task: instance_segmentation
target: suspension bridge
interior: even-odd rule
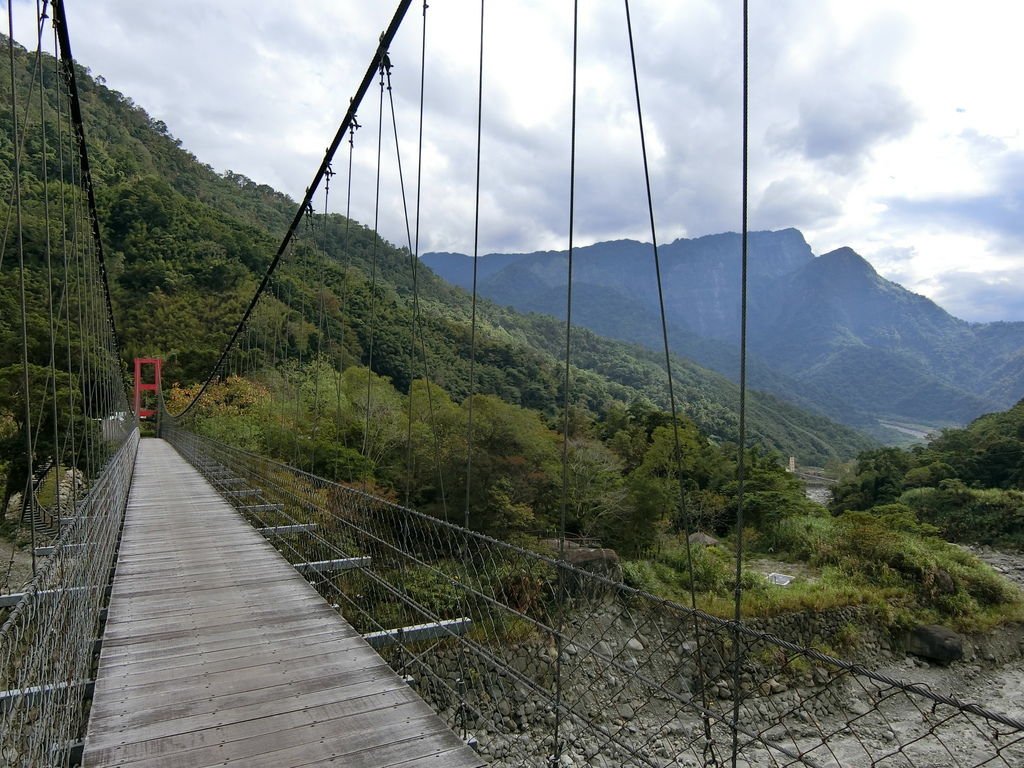
[[[16,82],[13,40],[9,38],[14,162],[0,277],[22,359],[14,381],[25,448],[20,466],[20,516],[31,534],[32,576],[18,591],[0,596],[0,766],[455,766],[1018,766],[1024,764],[1024,722],[773,635],[737,618],[728,620],[631,588],[613,574],[573,566],[563,524],[555,547],[545,553],[472,530],[467,495],[464,525],[413,509],[353,484],[330,479],[212,438],[195,417],[207,392],[230,375],[268,365],[287,368],[289,352],[259,321],[269,302],[282,294],[274,277],[307,217],[339,147],[354,134],[357,110],[375,80],[380,84],[379,126],[390,85],[388,51],[411,3],[403,0],[382,36],[348,110],[262,281],[209,377],[179,414],[168,414],[160,381],[146,383],[138,366],[131,407],[110,290],[64,2],[42,3],[27,89]],[[22,167],[42,159],[46,231],[22,226]],[[41,504],[43,477],[64,471],[70,482],[56,482],[52,503]],[[54,26],[53,73],[41,51],[49,15]],[[152,409],[158,436],[141,437],[139,417]],[[367,378],[364,453],[370,436],[372,382]],[[46,87],[56,108],[30,114]],[[25,295],[46,306],[44,321],[33,319]],[[47,278],[33,285],[32,261]]]

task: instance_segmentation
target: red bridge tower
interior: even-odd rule
[[[146,419],[157,414],[157,402],[161,385],[161,360],[157,358],[135,358],[134,363],[135,372],[134,401],[134,410],[138,419]],[[152,366],[152,380],[148,382],[144,381],[143,366]],[[146,392],[154,393],[152,397],[143,397]]]

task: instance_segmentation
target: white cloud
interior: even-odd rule
[[[1020,264],[1024,102],[1013,97],[1024,5],[987,0],[970,4],[877,0],[777,0],[751,6],[751,220],[759,226],[801,226],[817,253],[848,245],[875,262],[881,273],[943,302],[968,318],[1024,319],[1007,280]],[[297,197],[302,194],[394,9],[390,2],[304,3],[180,0],[170,3],[93,0],[68,7],[74,49],[79,60],[165,123],[189,150],[218,170],[231,169]],[[633,24],[660,240],[740,228],[740,6],[709,0],[632,0]],[[505,0],[487,5],[484,86],[481,252],[564,247],[567,235],[571,6],[542,0]],[[622,3],[584,3],[581,17],[577,165],[577,241],[649,236],[633,89]],[[479,4],[466,0],[432,0],[428,14],[422,249],[472,250]],[[395,97],[407,191],[414,193],[422,6],[415,3],[393,47]],[[361,109],[355,164],[353,215],[373,224],[377,95],[373,89]],[[406,242],[389,124],[384,135],[381,230],[393,242]],[[34,2],[15,0],[21,42],[32,41]],[[331,191],[335,209],[343,210],[342,194]]]

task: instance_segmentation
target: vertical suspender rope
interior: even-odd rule
[[[736,534],[736,549],[734,607],[734,650],[732,734],[733,738],[732,767],[737,766],[738,736],[738,725],[740,702],[740,680],[742,663],[741,638],[739,623],[741,619],[743,539],[745,477],[746,411],[746,358],[748,315],[748,186],[749,170],[748,147],[749,123],[749,17],[748,0],[742,0],[742,161],[741,222],[742,226],[741,261],[741,318],[740,341],[740,387],[737,472],[738,476]]]
[[[428,5],[424,1],[421,59],[416,188],[416,214],[415,243],[411,232],[396,116],[390,72],[386,70],[387,86],[396,155],[412,282],[412,299],[410,327],[409,370],[409,387],[407,407],[407,444],[405,498],[405,505],[410,506],[413,465],[413,448],[412,431],[414,411],[414,394],[412,386],[415,379],[415,363],[416,351],[420,353],[424,379],[426,383],[429,419],[435,447],[434,458],[434,467],[437,473],[444,517],[448,519],[447,504],[440,461],[441,451],[430,384],[431,374],[422,327],[418,285],[418,269],[421,195],[422,187],[422,160],[424,113],[426,25],[426,12]]]
[[[341,433],[343,445],[348,449],[348,439],[347,430],[341,430],[341,415],[345,346],[345,326],[348,301],[349,281],[348,270],[351,260],[350,243],[352,178],[355,131],[360,127],[354,113],[348,128],[348,141],[347,184],[343,246],[344,258],[341,265],[342,271],[342,288],[339,311],[340,321],[338,352],[335,380],[336,407],[335,412],[335,433]],[[349,462],[349,482],[355,482]],[[335,468],[333,480],[338,480],[337,472]]]
[[[9,37],[8,42],[9,58],[11,70],[11,99],[14,141],[14,178],[17,250],[19,265],[19,283],[22,335],[22,381],[24,400],[24,410],[27,472],[22,501],[22,512],[29,514],[31,529],[32,563],[32,574],[36,574],[37,566],[35,553],[36,537],[35,517],[33,507],[33,462],[31,428],[30,384],[28,354],[27,306],[25,284],[24,245],[22,225],[21,170],[21,152],[18,131],[14,44],[13,2],[8,2]]]
[[[36,75],[39,74],[39,96],[40,130],[43,153],[43,160],[39,178],[43,181],[44,197],[44,221],[47,227],[44,237],[44,245],[47,267],[47,286],[46,291],[49,334],[52,344],[53,332],[52,268],[50,260],[48,193],[45,152],[46,148],[44,105],[44,79],[41,75],[41,45],[45,14],[45,5],[40,5],[40,0],[36,0],[37,47],[34,58],[33,73],[25,108],[25,121],[22,126],[23,139],[22,150],[28,133],[29,120],[36,81]],[[40,390],[40,399],[38,406],[37,422],[31,441],[30,455],[36,456],[44,426],[43,413],[47,406],[46,401],[55,382],[52,352],[51,361],[47,369],[47,375],[43,386]],[[40,484],[49,470],[45,463],[41,466],[36,466],[36,471],[41,471]],[[40,508],[33,497],[36,524],[40,521]],[[56,411],[54,398],[53,408],[54,422],[54,434],[56,437]],[[33,482],[33,494],[37,483]]]
[[[363,439],[363,456],[369,459],[368,452],[370,446],[369,439],[371,419],[370,415],[372,399],[372,375],[376,304],[376,286],[378,254],[381,162],[383,125],[384,76],[387,60],[386,53],[381,57],[379,64],[380,74],[380,96],[378,116],[378,135],[376,181],[373,238],[371,264],[371,275],[369,303],[369,328],[365,423]]]
[[[66,311],[65,341],[67,348],[67,365],[70,378],[73,365],[71,334],[72,319],[71,314],[71,277],[68,250],[68,226],[67,217],[64,145],[63,116],[60,88],[61,81],[59,60],[57,56],[59,48],[56,29],[54,29],[55,77],[57,96],[58,156],[61,177],[61,235]],[[70,466],[72,473],[70,510],[77,515],[78,487],[77,476],[79,459],[74,416],[76,386],[69,383],[68,392],[69,431],[67,442],[71,452]]]
[[[53,279],[52,256],[50,202],[50,189],[48,167],[48,148],[46,136],[45,94],[44,79],[40,78],[39,100],[42,155],[41,171],[44,200],[45,242],[47,277],[48,286],[47,290],[49,321],[50,363],[49,377],[51,386],[53,429],[53,471],[56,517],[59,522],[61,505],[60,490],[60,480],[61,460],[57,395],[56,368],[56,339],[57,329],[54,317]],[[37,66],[42,67],[42,40],[46,16],[44,3],[39,10],[37,48],[36,54]]]
[[[442,464],[441,443],[437,428],[437,423],[433,395],[433,386],[430,366],[428,361],[420,308],[418,284],[418,272],[420,249],[420,218],[422,194],[422,175],[425,78],[427,0],[423,1],[423,38],[421,48],[421,71],[419,117],[419,129],[417,155],[417,170],[414,251],[412,256],[413,302],[413,310],[419,332],[420,349],[424,371],[429,417],[434,443],[435,466],[444,519],[447,523],[449,516]]]
[[[553,748],[551,765],[557,768],[560,763],[562,750],[561,736],[562,671],[564,647],[563,637],[566,607],[568,601],[565,554],[565,543],[569,482],[569,442],[570,420],[572,318],[576,163],[578,52],[578,27],[579,5],[578,0],[574,0],[573,8],[572,76],[569,189],[567,274],[563,414],[562,459],[562,484],[558,540],[558,624],[556,636],[555,694]]]
[[[17,136],[17,130],[12,132],[22,152],[24,152],[27,135],[26,127],[29,119],[31,106],[31,98],[34,91],[37,78],[41,78],[38,62],[35,62],[31,72],[25,105],[21,136]],[[0,248],[0,267],[2,267],[6,251],[6,247],[10,234],[15,205],[15,191],[13,184],[9,194],[2,244]],[[17,126],[16,120],[12,128]],[[12,67],[12,82],[14,75]]]
[[[324,203],[322,223],[322,245],[318,251],[318,322],[317,349],[316,360],[313,367],[314,381],[313,424],[311,446],[310,471],[315,473],[317,439],[319,435],[320,405],[320,373],[323,351],[323,338],[327,329],[326,318],[324,265],[327,259],[327,252],[329,221],[329,204],[330,182],[335,173],[329,163],[324,178]],[[315,247],[317,243],[315,228],[312,237]]]
[[[696,592],[692,575],[693,562],[690,538],[690,518],[687,513],[682,465],[678,410],[675,392],[659,251],[644,127],[629,0],[624,0],[633,81],[639,128],[648,211],[658,295],[664,362],[666,370],[673,434],[673,450],[678,488],[678,504],[684,522],[687,562],[691,570],[689,589],[693,620],[694,638],[698,660],[702,659],[702,645],[700,637],[700,627],[696,613]],[[701,676],[699,687],[702,702],[703,724],[707,744],[712,744],[705,686]]]
[[[485,0],[480,0],[479,54],[478,75],[476,153],[474,227],[472,301],[471,311],[469,393],[468,397],[466,469],[464,527],[468,531],[470,523],[473,441],[473,402],[475,394],[475,371],[478,275],[481,165],[483,77],[484,47]],[[459,718],[463,741],[467,736],[467,720],[465,698],[466,689],[465,652],[465,645],[461,643],[458,660],[459,670],[458,691],[462,698],[459,709]],[[462,556],[468,558],[469,553],[464,551]]]
[[[410,507],[412,473],[413,469],[412,431],[413,417],[413,384],[415,380],[416,334],[416,313],[411,310],[409,327],[410,333],[408,355],[408,368],[409,384],[407,398],[406,471],[405,475],[404,502],[405,507]],[[404,223],[406,231],[406,240],[410,258],[415,259],[409,216],[397,122],[393,93],[390,68],[386,68],[386,74],[388,98],[393,134]],[[422,137],[422,112],[421,110],[419,132]],[[421,105],[422,103],[422,74],[421,76]],[[415,275],[414,264],[412,270]]]
[[[485,0],[481,0],[480,8],[479,57],[478,84],[475,188],[473,264],[470,348],[469,391],[468,402],[466,481],[464,527],[469,529],[470,517],[473,443],[473,402],[475,394],[475,372],[478,282],[481,158],[482,128],[482,108],[484,40]]]

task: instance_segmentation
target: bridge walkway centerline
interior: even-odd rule
[[[83,767],[182,768],[230,764],[284,768],[325,765],[368,768],[399,766],[470,768],[485,765],[288,562],[221,497],[214,488],[165,441],[146,438],[140,443],[112,588],[83,753]]]

